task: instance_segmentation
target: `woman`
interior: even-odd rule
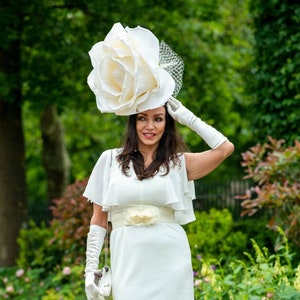
[[[99,256],[106,233],[108,217],[112,224],[110,244],[112,279],[112,295],[114,300],[193,300],[193,276],[190,250],[186,235],[181,225],[195,220],[192,203],[194,196],[194,180],[201,178],[212,171],[234,151],[234,145],[219,132],[198,118],[177,100],[171,97],[165,105],[129,116],[127,137],[123,148],[106,151],[102,154],[94,168],[84,194],[93,204],[93,212],[90,229],[87,240],[86,265],[86,291],[88,299],[97,299],[99,292],[94,282],[94,272],[98,269]],[[204,139],[212,150],[196,153],[182,152],[181,139],[176,135],[174,120],[189,127]]]

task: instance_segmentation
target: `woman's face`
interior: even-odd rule
[[[136,124],[136,128],[138,139],[138,145],[140,149],[144,147],[153,147],[157,148],[160,140],[165,130],[166,122],[166,110],[164,106],[158,108],[145,111],[137,114]]]

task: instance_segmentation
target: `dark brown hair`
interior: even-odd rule
[[[125,142],[121,153],[117,157],[118,160],[121,166],[122,171],[126,176],[128,173],[130,160],[132,161],[134,170],[139,180],[141,180],[152,177],[157,173],[162,165],[165,170],[165,175],[169,174],[170,164],[171,163],[175,165],[180,163],[179,157],[186,148],[186,146],[182,138],[177,132],[174,119],[169,114],[166,106],[164,106],[166,110],[166,121],[165,130],[159,142],[158,148],[152,163],[146,168],[144,168],[144,160],[142,154],[138,150],[138,139],[136,127],[137,114],[128,116],[127,131],[125,138]]]

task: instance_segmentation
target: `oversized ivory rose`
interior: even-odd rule
[[[112,28],[103,41],[96,43],[89,52],[93,68],[88,77],[88,85],[95,94],[98,109],[102,112],[112,112],[118,115],[129,115],[164,105],[171,96],[175,88],[175,82],[171,75],[159,65],[159,41],[152,32],[139,26],[135,28],[125,28],[119,23],[115,23]]]

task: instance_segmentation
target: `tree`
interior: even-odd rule
[[[300,58],[299,45],[300,33],[299,29],[300,15],[300,5],[297,1],[281,0],[266,1],[258,0],[252,1],[252,8],[255,24],[256,50],[256,83],[252,89],[256,97],[255,102],[254,109],[256,113],[255,122],[255,132],[259,141],[266,142],[267,136],[271,136],[276,139],[285,139],[288,144],[292,145],[295,139],[299,139],[300,135],[299,129],[300,119]]]
[[[27,220],[27,201],[25,175],[25,159],[22,118],[22,111],[23,103],[29,98],[41,111],[58,102],[62,93],[56,93],[60,90],[64,93],[67,89],[52,88],[57,84],[57,80],[52,81],[47,77],[49,65],[43,67],[40,60],[37,64],[36,57],[41,58],[38,53],[46,54],[43,62],[47,60],[49,52],[56,49],[52,47],[47,48],[45,43],[39,48],[42,35],[36,28],[41,28],[43,33],[49,24],[55,30],[63,32],[63,28],[55,26],[55,19],[52,14],[54,9],[49,1],[32,1],[28,4],[23,1],[3,1],[0,9],[1,31],[0,39],[2,47],[0,53],[0,76],[3,84],[0,90],[0,112],[1,116],[0,125],[0,165],[1,169],[0,176],[0,186],[1,190],[0,205],[4,215],[1,219],[1,235],[0,239],[1,249],[0,265],[12,265],[17,255],[16,238],[21,227]],[[53,164],[53,159],[49,165],[49,159],[44,159],[45,164],[48,168],[53,170],[53,166],[57,166],[52,173],[48,172],[52,177],[49,181],[55,181],[54,193],[58,190],[62,193],[61,183],[66,185],[67,164]],[[56,135],[52,140],[52,145],[60,142],[59,146],[50,147],[46,149],[54,149],[57,153],[49,156],[57,160],[66,156],[59,153],[63,150],[64,138],[60,138],[57,134],[62,131],[56,131]],[[49,127],[60,123],[57,118],[50,118],[51,124],[42,127],[48,134],[44,134],[44,141],[49,141]],[[59,68],[52,68],[52,76],[58,75],[55,71]],[[62,174],[63,180],[57,181],[57,174]],[[41,124],[48,118],[41,118]],[[58,66],[58,61],[50,67]],[[55,16],[60,17],[62,15],[57,12]],[[67,82],[71,84],[72,75]],[[56,108],[47,111],[55,112]],[[56,192],[55,196],[62,196]],[[39,85],[42,81],[45,85]],[[9,222],[12,226],[6,226]],[[58,39],[58,42],[65,39]],[[30,80],[34,78],[40,80]],[[14,222],[10,223],[13,218]]]
[[[41,115],[40,122],[40,129],[41,127],[43,145],[42,149],[43,163],[45,167],[47,175],[47,180],[48,202],[61,196],[64,192],[66,187],[69,182],[69,176],[70,162],[68,153],[66,148],[64,131],[62,123],[57,113],[56,106],[50,105],[44,109]]]
[[[22,8],[17,4],[7,1],[3,1],[0,10],[0,24],[1,28],[0,39],[1,46],[0,53],[0,76],[2,84],[0,90],[0,195],[0,203],[1,211],[0,226],[1,230],[0,241],[0,266],[8,266],[12,264],[17,254],[17,248],[16,237],[20,228],[27,220],[27,207],[26,190],[25,167],[24,139],[22,128],[22,103],[20,74],[21,68],[21,37],[24,27]]]

